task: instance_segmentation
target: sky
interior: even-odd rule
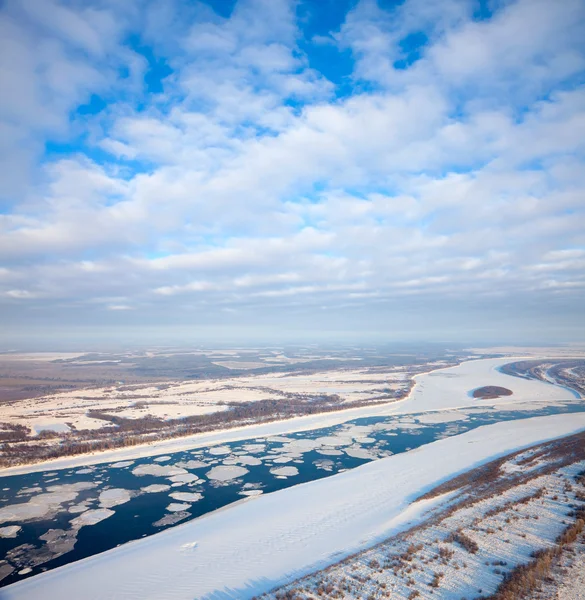
[[[440,340],[508,343],[585,342],[585,0],[165,0],[1,0],[0,15],[0,344],[59,343],[65,340],[187,340]]]

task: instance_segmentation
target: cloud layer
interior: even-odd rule
[[[0,120],[0,325],[12,334],[108,327],[124,336],[124,328],[185,328],[192,334],[284,337],[306,331],[392,339],[579,340],[585,332],[585,43],[585,1],[522,0],[498,2],[406,0],[393,8],[362,0],[342,10],[343,2],[295,2],[287,0],[239,0],[233,4],[195,2],[7,0],[0,11]]]

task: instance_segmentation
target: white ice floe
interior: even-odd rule
[[[264,452],[266,448],[265,444],[257,443],[255,444],[247,444],[243,446],[243,449],[248,452],[252,454],[257,453],[262,453]]]
[[[368,450],[357,446],[349,448],[344,448],[344,451],[347,455],[355,458],[372,460],[376,458],[376,455],[372,453]]]
[[[285,464],[290,462],[293,460],[292,457],[288,456],[277,456],[277,457],[273,459],[273,463],[278,464]]]
[[[333,447],[351,445],[352,441],[352,437],[348,435],[337,435],[333,436],[326,436],[320,437],[315,440],[319,445],[325,446],[329,446]]]
[[[185,474],[188,472],[183,468],[171,465],[145,464],[136,467],[132,470],[132,474],[136,476],[144,476],[148,475],[164,477],[169,477],[177,475]]]
[[[171,486],[163,484],[153,484],[148,486],[141,488],[141,491],[147,493],[155,493],[164,492],[169,490]]]
[[[67,502],[73,501],[81,491],[94,488],[98,484],[87,482],[81,482],[73,484],[68,484],[49,486],[46,493],[39,494],[31,497],[28,502],[2,506],[0,509],[0,523],[9,522],[17,522],[35,520],[43,518],[47,518],[59,512],[64,510],[63,505]]]
[[[18,534],[21,529],[21,527],[17,525],[12,525],[14,526],[10,526],[0,527],[0,538],[15,538]]]
[[[112,488],[104,491],[100,493],[99,498],[99,503],[102,508],[110,508],[127,502],[131,499],[132,495],[130,491],[125,489],[119,488]]]
[[[170,460],[171,460],[172,457],[169,455],[165,455],[163,456],[159,456],[154,458],[153,460],[156,462],[166,462]]]
[[[215,446],[208,449],[209,454],[214,455],[218,455],[218,456],[230,454],[231,453],[231,449],[227,446]]]
[[[221,465],[214,467],[206,473],[207,478],[212,480],[227,481],[240,477],[241,477],[249,472],[249,470],[243,467],[239,466],[229,466]]]
[[[461,435],[432,443],[411,452],[394,455],[333,476],[258,497],[252,502],[244,502],[157,534],[3,588],[4,600],[60,600],[65,597],[101,600],[114,597],[120,600],[183,600],[206,597],[221,597],[228,589],[234,598],[248,598],[340,558],[419,521],[432,504],[423,502],[410,504],[411,500],[446,479],[508,452],[585,429],[585,413],[541,417],[480,427]],[[182,544],[198,540],[197,561],[181,550]]]
[[[194,492],[176,492],[169,495],[173,499],[182,502],[192,503],[201,500],[204,496],[202,494]]]
[[[71,520],[70,524],[72,528],[77,529],[81,528],[81,527],[94,525],[110,517],[114,514],[114,511],[106,508],[99,508],[101,509],[89,510]]]
[[[242,455],[244,456],[240,456],[236,459],[236,463],[241,465],[250,466],[257,466],[262,464],[262,460],[256,457],[252,456]]]
[[[177,462],[175,466],[180,467],[187,469],[195,469],[204,467],[208,466],[208,463],[198,460],[188,460],[190,461],[185,461]]]
[[[36,486],[32,487],[22,488],[18,493],[19,496],[23,495],[36,494],[41,492],[44,490],[39,486]]]
[[[88,510],[91,504],[87,501],[83,501],[78,504],[73,505],[68,508],[68,512],[72,514],[79,514],[84,512]]]
[[[197,475],[190,473],[183,473],[185,474],[180,474],[172,476],[168,478],[171,482],[184,484],[185,483],[192,483],[197,481],[201,479]]]
[[[270,469],[270,473],[279,477],[283,477],[296,476],[299,472],[297,468],[292,466],[287,466],[283,467],[278,467]]]
[[[248,497],[253,497],[257,496],[262,495],[263,491],[261,490],[244,490],[239,492],[239,496],[240,495]]]
[[[169,512],[181,512],[186,510],[190,508],[190,504],[186,503],[171,503],[165,508]]]
[[[133,462],[135,461],[121,461],[110,465],[109,464],[110,468],[124,468],[130,466],[135,463]]]

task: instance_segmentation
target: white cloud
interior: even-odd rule
[[[292,3],[240,0],[229,17],[221,17],[202,5],[172,9],[171,4],[118,7],[108,2],[75,6],[45,2],[34,15],[30,4],[7,3],[0,17],[3,49],[0,72],[12,91],[0,104],[0,117],[8,142],[3,169],[13,208],[0,213],[0,295],[11,305],[42,307],[60,314],[66,304],[87,317],[98,304],[104,312],[129,311],[150,321],[196,312],[208,322],[243,313],[250,323],[289,312],[318,325],[314,311],[324,306],[342,322],[357,309],[390,324],[405,310],[439,315],[451,305],[472,316],[476,302],[515,314],[534,301],[544,316],[562,308],[567,319],[578,317],[584,278],[585,90],[574,78],[585,70],[585,55],[578,34],[585,21],[584,4],[575,0],[557,3],[520,0],[503,4],[490,19],[473,20],[471,3],[446,0],[439,3],[408,0],[391,14],[370,1],[358,3],[341,28],[326,37],[339,47],[354,52],[353,92],[335,98],[335,86],[310,65]],[[144,94],[146,59],[124,44],[124,35],[135,29],[172,68],[159,94]],[[89,137],[61,157],[37,160],[45,140],[74,136],[81,131]],[[94,92],[110,95],[108,107],[100,115],[71,118],[71,112]],[[423,31],[428,41],[412,65],[394,64],[407,56],[405,38]]]

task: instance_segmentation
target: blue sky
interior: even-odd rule
[[[5,0],[0,6],[0,321],[5,345],[60,339],[227,340],[429,340],[527,342],[580,341],[585,334],[585,2],[581,0],[404,0],[211,0],[205,1]]]

